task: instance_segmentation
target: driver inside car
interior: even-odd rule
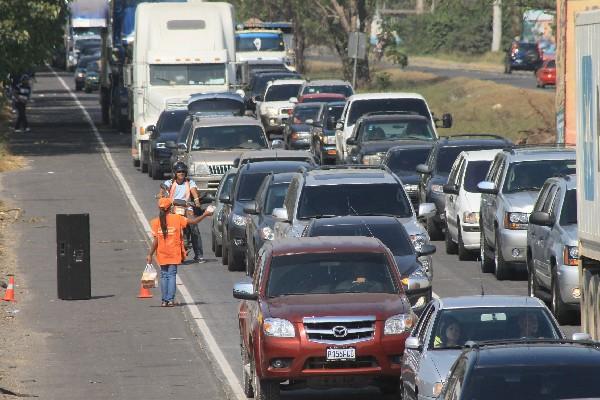
[[[351,274],[337,285],[335,289],[336,292],[370,292],[374,293],[383,291],[382,284],[372,277],[370,273],[369,268],[360,264],[353,268]]]

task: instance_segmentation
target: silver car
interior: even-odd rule
[[[489,169],[485,181],[478,183],[478,191],[482,193],[480,208],[480,263],[483,272],[494,272],[497,279],[502,280],[509,278],[513,268],[526,271],[526,254],[528,219],[538,194],[547,178],[560,174],[575,173],[575,150],[571,148],[559,148],[541,145],[539,146],[508,149],[497,154]]]
[[[485,296],[469,296],[434,299],[428,304],[405,344],[405,351],[403,356],[401,382],[404,400],[417,399],[432,399],[438,396],[453,364],[461,353],[462,348],[467,341],[482,342],[492,340],[506,340],[526,338],[542,338],[563,339],[564,335],[550,312],[541,300],[525,296]]]
[[[576,174],[562,177],[555,177],[548,179],[541,190],[530,217],[527,238],[528,290],[530,296],[535,296],[550,301],[552,311],[559,322],[563,324],[571,322],[576,316],[580,303],[580,294],[578,264]]]
[[[211,239],[211,246],[213,251],[217,257],[222,256],[223,243],[222,226],[224,218],[223,208],[225,204],[219,200],[222,195],[230,195],[233,181],[237,173],[237,168],[230,168],[223,176],[217,190],[217,193],[215,197],[215,208],[212,220]]]

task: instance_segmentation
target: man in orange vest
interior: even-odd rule
[[[197,215],[202,215],[200,199],[197,186],[195,182],[187,176],[188,169],[185,163],[178,161],[173,166],[173,178],[164,182],[160,192],[159,197],[166,196],[172,200],[183,200],[189,203],[192,197],[195,207],[189,210],[190,216]],[[204,263],[203,252],[203,247],[200,232],[197,225],[192,225],[185,231],[189,233],[189,237],[194,253],[194,262],[200,263]]]

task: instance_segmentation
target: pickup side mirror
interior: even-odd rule
[[[348,145],[352,145],[353,146],[358,144],[356,143],[358,143],[356,139],[351,137],[346,140],[346,144]]]
[[[405,348],[408,349],[412,350],[421,351],[422,350],[422,346],[417,337],[411,336],[406,339],[405,344]]]
[[[451,128],[453,124],[453,118],[451,114],[450,113],[446,113],[442,115],[442,127],[445,128]]]
[[[254,201],[251,202],[243,208],[244,213],[252,215],[254,215],[258,214],[258,206],[256,202]]]
[[[432,170],[428,165],[424,164],[418,164],[416,167],[416,172],[420,173],[421,174],[427,175],[431,174]]]
[[[443,185],[443,192],[446,194],[453,194],[457,195],[459,194],[459,190],[457,186],[454,184],[447,184]]]
[[[219,202],[226,204],[231,204],[231,202],[230,195],[226,193],[222,193],[219,198]]]
[[[283,140],[278,139],[274,139],[271,144],[271,148],[274,149],[283,149],[285,148],[285,144]]]
[[[146,128],[146,132],[149,133],[154,132],[156,130],[156,126],[154,125],[148,125]]]
[[[237,299],[244,300],[257,300],[258,296],[253,287],[252,282],[243,281],[235,284],[233,288],[233,297]]]
[[[416,253],[417,257],[426,256],[428,256],[433,254],[436,252],[436,248],[434,245],[428,244],[422,244],[421,247],[420,251],[417,251]]]
[[[165,142],[165,147],[171,149],[176,149],[178,147],[175,141],[170,140]]]
[[[549,227],[553,226],[555,222],[555,218],[550,214],[546,212],[540,211],[535,211],[530,215],[529,219],[529,223],[536,225],[544,226],[548,226]]]
[[[338,121],[335,126],[335,129],[340,130],[342,130],[344,127],[344,123],[342,121]]]
[[[498,192],[498,190],[493,182],[485,181],[483,181],[478,183],[477,187],[479,192],[485,194],[491,194],[496,195]]]
[[[422,203],[419,205],[418,212],[418,217],[423,218],[430,218],[434,216],[435,216],[436,211],[436,207],[434,203]]]
[[[187,149],[187,145],[184,143],[179,143],[177,144],[177,148],[180,152],[181,151],[185,152]]]
[[[273,217],[279,220],[284,221],[289,221],[289,218],[288,213],[286,208],[274,208],[272,214]]]

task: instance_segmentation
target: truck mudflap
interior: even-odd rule
[[[580,306],[581,310],[581,326],[584,332],[589,333],[593,340],[600,340],[600,268],[585,268],[584,264],[584,269],[580,275],[581,279],[580,287],[582,288],[582,293]],[[583,259],[582,262],[586,263]]]

